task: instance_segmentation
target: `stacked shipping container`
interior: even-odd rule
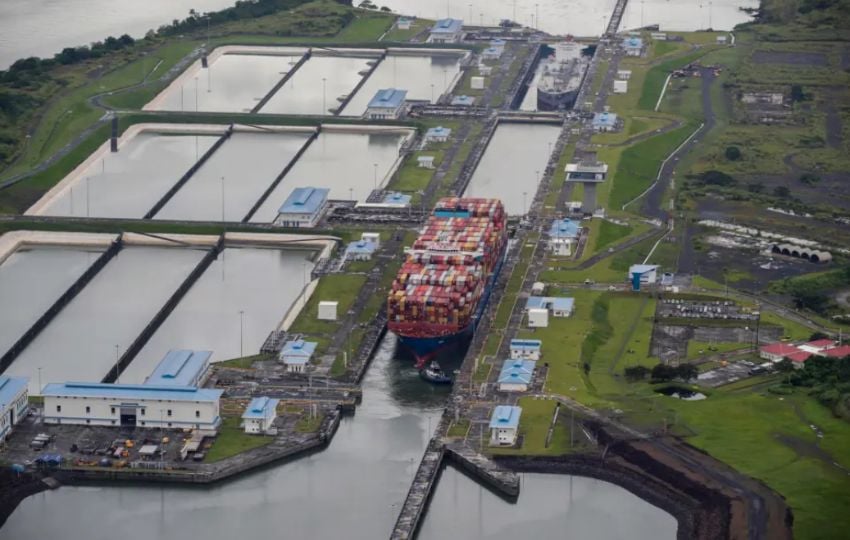
[[[487,288],[492,286],[491,277],[505,249],[507,239],[504,206],[497,199],[445,198],[439,201],[418,238],[414,243],[392,286],[388,299],[389,328],[400,336],[421,338],[443,337],[462,332],[473,322],[479,304]]]

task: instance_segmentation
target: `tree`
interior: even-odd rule
[[[720,171],[714,170],[704,171],[700,176],[700,178],[704,184],[709,185],[728,186],[732,186],[737,183],[735,179],[729,175]]]
[[[747,186],[748,191],[752,193],[763,193],[765,187],[763,183],[759,182],[755,182],[753,183],[749,183]]]
[[[815,341],[825,339],[830,339],[830,336],[824,333],[819,331],[814,331],[810,336],[808,341]]]
[[[660,363],[653,367],[651,373],[651,377],[653,381],[661,381],[659,382],[669,381],[673,379],[677,376],[677,368],[664,364]]]
[[[794,84],[791,88],[790,97],[793,102],[800,102],[805,100],[806,96],[804,92],[803,86],[799,84]]]
[[[812,173],[803,173],[799,178],[799,182],[803,184],[811,186],[819,182],[821,179],[820,177]]]
[[[636,366],[626,367],[624,371],[625,378],[630,382],[634,382],[646,379],[652,371],[647,367],[638,365]]]
[[[742,155],[740,149],[736,146],[728,146],[725,151],[725,156],[727,160],[732,161],[736,161],[740,159]]]
[[[685,363],[679,365],[676,369],[676,377],[686,382],[687,382],[698,377],[699,372],[697,367],[692,364]]]
[[[773,190],[773,194],[777,197],[782,198],[786,198],[790,197],[790,189],[786,186],[778,186]]]

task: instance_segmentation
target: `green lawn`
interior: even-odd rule
[[[569,451],[569,432],[560,421],[556,424],[549,447],[545,445],[548,432],[557,403],[551,400],[534,399],[529,397],[525,397],[518,400],[518,404],[522,409],[519,427],[519,431],[524,440],[520,449],[491,449],[492,453],[505,454],[542,455],[563,455]],[[562,410],[559,414],[563,414],[566,410]]]
[[[319,301],[339,301],[337,314],[339,319],[344,318],[347,312],[351,307],[360,289],[366,281],[366,276],[355,274],[330,274],[321,277],[317,286],[306,306],[301,311],[289,331],[316,335],[331,334],[335,331],[338,325],[338,321],[323,321],[317,319]]]
[[[599,231],[598,235],[595,239],[595,251],[597,252],[611,244],[612,244],[630,235],[632,231],[632,227],[625,225],[617,224],[607,220],[601,220],[599,227]]]
[[[415,152],[410,155],[389,184],[388,189],[402,192],[413,195],[414,199],[413,204],[417,203],[420,197],[417,192],[426,188],[432,179],[437,167],[442,163],[444,151],[435,149],[431,150],[428,150]],[[417,160],[421,156],[434,156],[434,169],[423,168],[419,166]]]
[[[704,342],[693,340],[688,341],[687,356],[688,360],[703,356],[720,354],[728,352],[751,348],[753,346],[749,343],[731,342]]]
[[[343,42],[358,43],[375,42],[382,35],[389,30],[394,21],[395,17],[389,14],[369,12],[358,10],[357,17],[337,34],[336,40]]]
[[[241,419],[237,417],[226,417],[222,419],[222,424],[219,429],[219,433],[212,446],[207,453],[205,462],[213,462],[228,458],[243,452],[266,445],[273,441],[273,437],[261,435],[254,435],[246,434],[240,425]]]
[[[447,432],[447,436],[450,437],[464,438],[469,430],[470,424],[468,419],[461,418],[458,422],[452,422]]]

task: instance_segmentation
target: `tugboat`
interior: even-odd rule
[[[419,371],[419,373],[421,378],[428,382],[435,384],[452,384],[452,379],[444,372],[436,361],[432,361],[428,367]]]

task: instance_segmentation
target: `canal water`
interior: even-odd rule
[[[498,126],[463,196],[476,197],[493,197],[502,199],[509,215],[520,215],[525,214],[534,197],[540,180],[561,130],[560,126],[540,124],[525,124],[503,123]]]
[[[392,130],[379,133],[352,133],[323,131],[300,158],[250,221],[267,223],[275,220],[279,209],[293,189],[300,187],[321,187],[330,189],[329,199],[346,200],[365,200],[374,188],[383,186],[394,170],[401,146],[409,131],[405,130]]]
[[[448,17],[459,18],[476,25],[495,25],[504,19],[511,19],[525,26],[532,26],[552,34],[587,36],[599,35],[605,30],[617,0],[385,0],[380,3],[399,13],[434,19]],[[758,8],[759,0],[715,0],[711,3],[701,0],[630,0],[621,28],[627,29],[658,23],[664,31],[687,31],[708,28],[710,10],[712,27],[719,30],[728,30],[739,24],[750,20],[749,15],[738,8]]]
[[[117,358],[132,342],[202,257],[204,252],[200,250],[165,248],[132,247],[122,249],[13,362],[5,374],[31,376],[30,393],[38,393],[37,373],[40,366],[42,383],[73,381],[99,381],[112,369]],[[29,275],[32,283],[41,283],[42,268]],[[54,264],[65,264],[63,259]]]
[[[18,59],[30,56],[50,57],[64,48],[85,45],[95,41],[100,41],[111,35],[117,37],[125,33],[137,38],[143,37],[145,33],[177,18],[182,19],[188,16],[190,8],[202,12],[217,10],[233,5],[235,0],[147,0],[143,2],[136,0],[1,0],[0,5],[0,69],[4,69]]]
[[[76,279],[80,277],[100,253],[95,247],[88,250],[45,247],[18,249],[0,264],[0,346],[0,355],[4,354],[68,288]]]
[[[213,362],[257,353],[270,332],[277,327],[297,298],[313,268],[312,251],[298,250],[231,247],[224,250],[192,287],[122,375],[122,381],[141,384],[170,349],[185,348],[213,351]]]
[[[191,75],[182,77],[174,82],[155,99],[155,105],[145,106],[151,110],[174,111],[230,112],[250,112],[262,98],[267,95],[301,57],[301,53],[295,51],[291,56],[283,55],[225,54],[212,61],[207,69],[198,69],[198,62],[188,70]]]
[[[45,209],[45,214],[57,216],[142,218],[154,205],[219,137],[215,136],[180,135],[168,135],[151,132],[142,132],[122,145],[117,153],[107,152],[101,159],[94,162],[60,195],[55,198]]]
[[[117,533],[124,540],[148,540],[152,538],[269,538],[318,539],[345,538],[374,540],[388,538],[430,435],[436,425],[449,389],[433,387],[421,381],[410,363],[395,360],[395,337],[388,333],[363,381],[363,400],[353,417],[345,417],[329,447],[319,453],[205,489],[149,486],[93,487],[65,487],[26,498],[0,531],[0,537],[21,540],[40,540],[44,538],[84,538],[88,540],[114,540]],[[98,519],[79,519],[94,514]]]
[[[418,540],[435,540],[447,538],[462,538],[466,540],[515,540],[519,538],[545,539],[568,538],[573,539],[616,540],[628,538],[635,540],[672,540],[676,538],[677,524],[672,516],[620,487],[600,480],[564,475],[522,474],[520,495],[516,503],[509,503],[452,467],[447,467],[442,474],[419,533]]]
[[[433,103],[446,91],[452,87],[460,70],[461,55],[450,55],[420,56],[391,54],[386,57],[362,86],[342,112],[346,116],[361,116],[366,110],[369,102],[380,89],[394,88],[407,90],[406,100],[427,101]]]
[[[309,133],[257,133],[235,132],[156,215],[157,219],[221,221],[223,212],[226,221],[241,221],[268,187],[294,157],[309,137]]]
[[[338,108],[346,95],[350,94],[364,76],[360,74],[369,68],[368,62],[377,60],[366,58],[330,56],[321,56],[314,54],[306,63],[301,66],[287,82],[269,101],[259,112],[275,114],[295,114],[328,115]]]

